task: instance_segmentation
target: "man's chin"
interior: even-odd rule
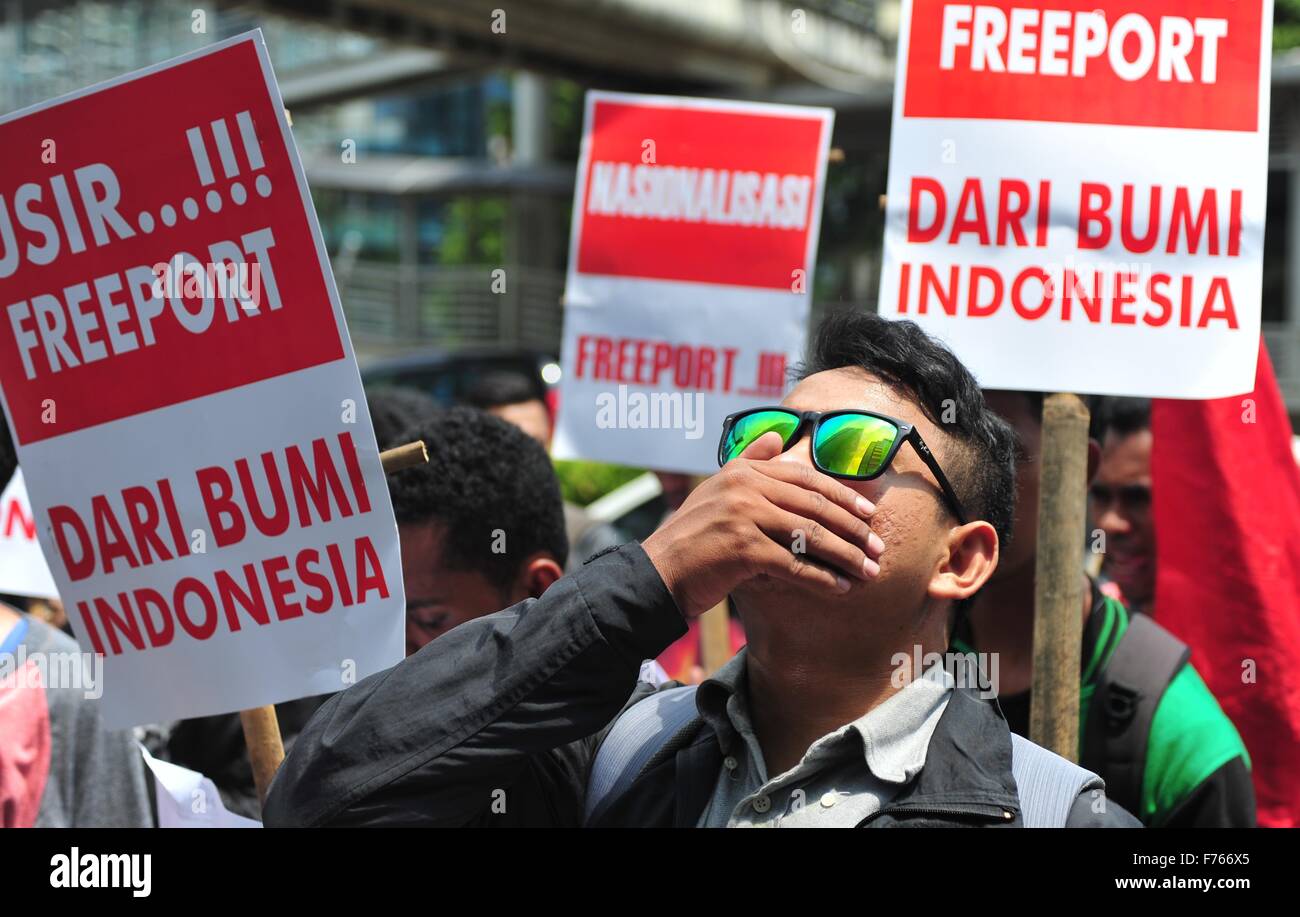
[[[1146,557],[1125,558],[1122,562],[1108,562],[1102,570],[1118,587],[1126,600],[1139,604],[1148,601],[1154,591],[1153,563]]]

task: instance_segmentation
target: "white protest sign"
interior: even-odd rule
[[[717,469],[717,438],[727,413],[781,400],[788,366],[803,355],[833,112],[823,109],[695,99],[589,92],[575,197],[562,353],[563,383],[554,449],[557,457],[581,457],[670,471],[708,473]]]
[[[57,588],[37,538],[35,518],[31,509],[21,468],[15,471],[0,496],[0,593],[49,599],[58,597]]]
[[[893,113],[884,260],[879,305],[881,315],[912,320],[948,343],[986,387],[1186,398],[1222,397],[1252,390],[1259,342],[1269,114],[1271,0],[1093,0],[1041,5],[1009,0],[975,4],[912,0],[903,6]]]
[[[212,780],[200,773],[173,763],[154,758],[141,744],[140,750],[154,781],[158,823],[158,828],[262,828],[261,822],[231,812],[225,808],[218,789]]]
[[[104,656],[104,719],[110,727],[233,711],[341,689],[402,659],[403,597],[396,527],[348,334],[304,177],[260,33],[253,32],[162,65],[0,118],[0,383],[43,548],[81,648]]]

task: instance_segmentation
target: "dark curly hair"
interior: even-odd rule
[[[562,569],[567,559],[568,547],[561,491],[546,449],[519,428],[483,411],[466,407],[451,407],[404,431],[399,438],[405,442],[423,439],[429,452],[429,463],[388,475],[389,490],[398,523],[437,522],[447,527],[444,563],[481,573],[504,590],[514,580],[522,559],[541,550],[551,554]],[[504,531],[505,553],[493,552],[496,530]]]
[[[991,523],[1003,548],[1010,542],[1016,495],[1015,466],[1016,437],[1009,425],[988,408],[976,380],[951,351],[912,322],[889,320],[867,312],[843,311],[829,314],[819,327],[807,361],[795,369],[799,380],[818,372],[856,366],[877,377],[916,404],[928,419],[946,433],[951,447],[945,449],[944,470],[968,515]]]
[[[405,430],[420,423],[437,412],[440,408],[436,401],[429,395],[417,389],[398,386],[386,386],[365,392],[368,406],[379,449],[383,449],[405,444],[399,437]]]

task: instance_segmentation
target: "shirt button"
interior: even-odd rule
[[[766,795],[762,795],[755,798],[752,803],[754,810],[758,813],[762,814],[768,812],[771,807],[771,798]]]
[[[829,808],[835,805],[837,801],[837,797],[835,793],[831,792],[827,792],[820,798],[820,803],[824,808]]]
[[[728,770],[735,770],[738,766],[738,762],[736,758],[732,756],[727,756],[724,760],[723,765]]]

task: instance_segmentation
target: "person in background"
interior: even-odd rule
[[[1085,576],[1081,565],[1079,575],[1083,581],[1079,762],[1105,779],[1108,795],[1150,827],[1254,827],[1255,808],[1248,756],[1239,735],[1186,656],[1185,647],[1151,619],[1136,620],[1119,600],[1104,594],[1095,581]],[[985,391],[990,407],[1013,426],[1019,442],[1017,465],[1017,512],[1012,536],[988,585],[977,595],[954,643],[962,651],[996,654],[999,703],[1012,731],[1028,738],[1032,675],[1041,429],[1042,395],[1028,392]],[[1089,441],[1089,472],[1095,472],[1100,448],[1095,440]],[[1130,483],[1143,480],[1140,469],[1118,467]]]
[[[454,627],[528,598],[537,598],[561,576],[569,550],[558,481],[543,446],[516,426],[481,410],[453,406],[400,434],[406,441],[425,440],[430,462],[388,476],[391,499],[398,524],[407,610],[407,653],[413,654]]]
[[[407,429],[438,413],[441,409],[431,396],[417,389],[399,386],[388,386],[366,391],[367,403],[378,446],[381,451],[404,444],[399,436]]]
[[[1094,524],[1105,536],[1105,549],[1102,553],[1101,577],[1108,591],[1135,612],[1150,613],[1155,591],[1156,573],[1156,539],[1151,507],[1151,456],[1150,401],[1138,398],[1101,398],[1095,403],[1090,435],[1100,444],[1100,461],[1089,489],[1089,511]]]
[[[553,423],[549,408],[538,392],[537,387],[521,374],[510,372],[491,372],[478,379],[467,391],[463,400],[467,405],[485,411],[519,427],[549,450],[553,431]]]
[[[99,720],[103,684],[82,680],[81,684],[56,683],[54,673],[87,672],[79,645],[70,637],[41,620],[0,603],[0,739],[0,827],[153,827],[152,783],[131,729],[109,730]],[[0,488],[6,485],[17,467],[17,459],[4,415],[0,412]],[[46,674],[37,674],[43,660]]]

